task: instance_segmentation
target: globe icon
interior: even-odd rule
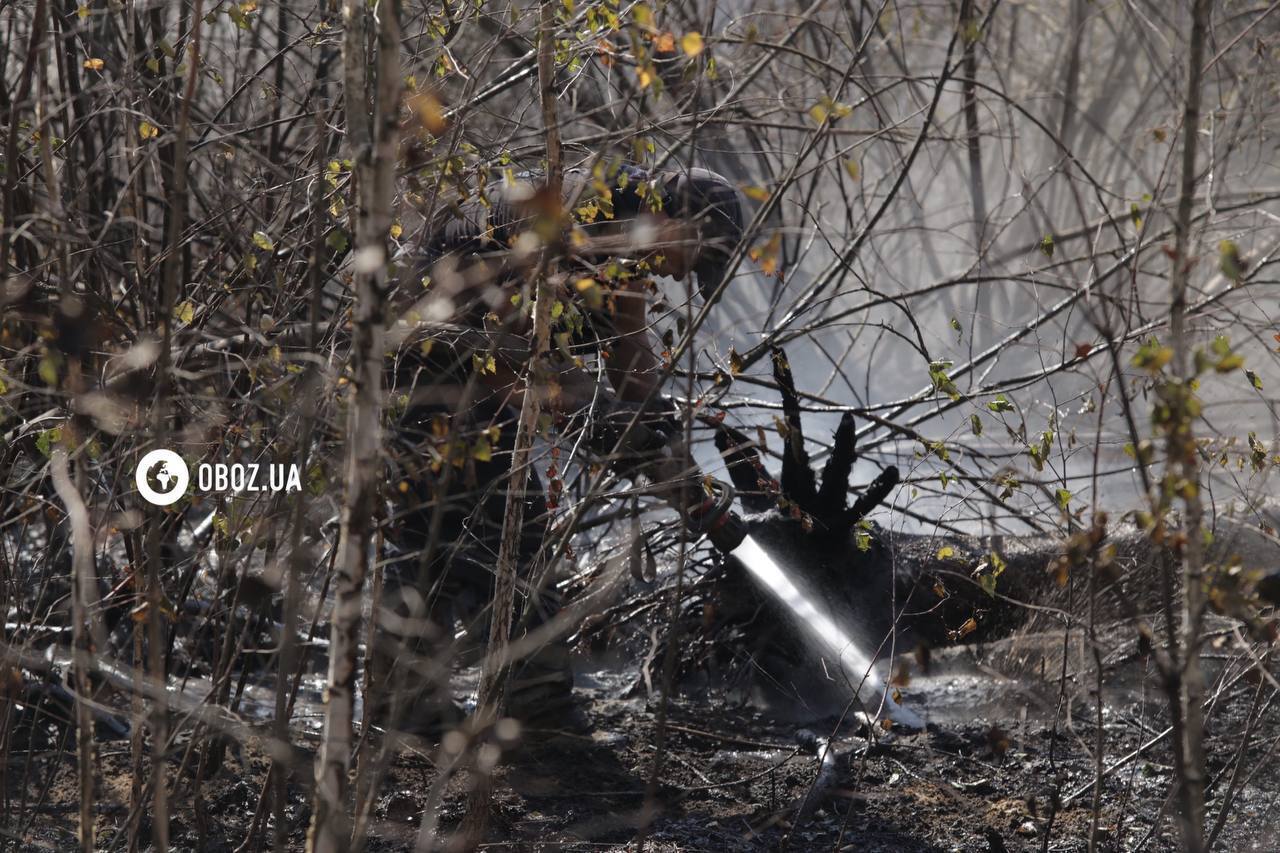
[[[178,454],[170,450],[154,450],[143,457],[137,469],[136,481],[140,494],[146,501],[155,505],[166,506],[178,501],[186,491],[190,477],[186,464]]]
[[[167,492],[172,488],[170,484],[173,478],[168,470],[167,463],[161,462],[158,466],[153,467],[152,476],[159,482],[161,491]]]

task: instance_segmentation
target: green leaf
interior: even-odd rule
[[[961,398],[961,393],[948,374],[950,369],[954,366],[952,361],[940,360],[929,363],[929,375],[935,390],[948,395],[953,401]]]
[[[327,480],[322,466],[318,465],[313,465],[309,467],[307,474],[307,490],[313,497],[318,497],[324,494],[327,484]]]
[[[1055,243],[1052,235],[1046,234],[1038,244],[1038,250],[1048,258],[1052,259],[1055,249]]]
[[[1244,361],[1243,357],[1237,353],[1231,353],[1220,360],[1215,366],[1215,370],[1219,373],[1226,373],[1243,367]]]
[[[40,360],[37,373],[41,379],[47,385],[55,388],[58,384],[58,374],[61,360],[56,352],[51,352]]]
[[[264,231],[255,231],[252,236],[252,240],[255,246],[265,251],[270,251],[274,249],[274,243],[271,238]]]
[[[971,430],[975,436],[981,436],[983,431],[983,425],[980,416],[976,413],[972,413],[970,417]]]
[[[326,237],[325,243],[328,248],[337,253],[345,252],[349,246],[349,239],[347,234],[343,229],[335,228],[330,231]]]
[[[62,432],[60,426],[40,432],[37,436],[35,443],[38,450],[46,457],[50,457],[52,452],[53,447],[61,441]]]
[[[1151,338],[1141,346],[1132,359],[1133,365],[1152,373],[1158,373],[1173,358],[1173,351],[1170,347],[1162,346],[1157,338]]]
[[[1259,376],[1253,371],[1245,368],[1245,373],[1252,386],[1259,391],[1263,390],[1263,383]],[[3,383],[0,381],[0,393],[3,393]]]
[[[1055,493],[1058,505],[1063,511],[1067,511],[1071,500],[1073,496],[1069,490],[1062,488],[1058,488]]]
[[[184,301],[175,308],[174,316],[178,321],[188,325],[193,322],[195,313],[194,307],[190,301]]]
[[[1238,283],[1243,279],[1246,269],[1246,265],[1240,254],[1238,245],[1230,240],[1224,240],[1219,243],[1219,266],[1224,275],[1233,282]]]
[[[1004,394],[998,394],[996,399],[986,404],[989,410],[996,413],[1001,413],[1013,411],[1014,407]]]

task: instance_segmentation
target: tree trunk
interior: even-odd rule
[[[81,493],[73,483],[68,470],[68,454],[61,446],[54,451],[51,468],[55,489],[65,508],[71,525],[73,541],[72,595],[73,627],[73,684],[75,692],[75,713],[80,794],[79,839],[81,849],[87,852],[95,849],[95,836],[92,812],[93,794],[93,723],[88,704],[91,694],[91,687],[88,674],[90,648],[87,619],[87,603],[98,598],[93,574],[94,540],[89,514]]]
[[[349,373],[352,389],[348,407],[343,500],[331,635],[324,735],[317,764],[315,806],[307,846],[315,853],[338,853],[348,848],[350,829],[345,803],[351,763],[355,675],[365,579],[369,566],[378,480],[382,397],[381,383],[387,265],[387,239],[392,220],[398,139],[398,108],[401,82],[399,8],[395,0],[378,4],[376,16],[362,0],[345,0],[343,11],[345,24],[343,50],[348,143],[355,162],[355,227],[353,335]],[[377,26],[377,56],[369,56],[364,23],[372,17]],[[371,115],[367,89],[368,68],[373,70],[376,91]]]
[[[1199,661],[1200,634],[1205,605],[1203,585],[1204,547],[1202,532],[1203,509],[1198,490],[1201,478],[1190,405],[1194,375],[1186,326],[1187,293],[1190,271],[1191,217],[1196,178],[1196,157],[1200,118],[1201,88],[1204,45],[1210,6],[1208,0],[1195,0],[1192,15],[1186,100],[1183,119],[1183,144],[1180,191],[1175,226],[1175,247],[1171,280],[1170,342],[1173,352],[1172,367],[1177,402],[1173,422],[1168,426],[1166,452],[1172,481],[1190,484],[1182,490],[1184,501],[1182,579],[1181,645],[1183,650],[1178,697],[1183,722],[1181,764],[1177,769],[1181,811],[1180,820],[1184,850],[1195,852],[1204,850],[1205,794],[1205,761],[1203,739],[1204,678]],[[1173,666],[1180,664],[1174,655]]]
[[[549,281],[549,266],[559,247],[551,245],[544,248],[544,257],[535,274],[537,292],[533,312],[534,349],[526,375],[527,389],[522,398],[505,509],[505,517],[496,570],[487,653],[484,660],[476,713],[477,729],[499,719],[504,706],[507,665],[505,651],[513,619],[515,586],[524,522],[524,512],[532,444],[537,427],[542,383],[539,372],[548,349],[552,304],[556,298]],[[540,95],[547,148],[547,192],[552,199],[560,199],[563,168],[555,96],[554,40],[555,36],[555,4],[549,0],[541,0],[537,65]],[[491,774],[481,767],[468,801],[464,833],[473,845],[483,842],[493,788]]]

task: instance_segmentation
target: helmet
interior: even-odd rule
[[[734,248],[743,235],[742,203],[738,191],[722,176],[707,169],[691,168],[683,171],[670,173],[665,182],[662,207],[672,216],[690,220],[698,226],[699,244],[697,258],[693,270],[696,276],[699,289],[705,300],[715,292],[728,272],[727,265]]]

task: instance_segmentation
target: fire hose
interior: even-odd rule
[[[645,476],[660,488],[660,494],[670,506],[685,517],[690,532],[698,536],[705,535],[710,543],[723,554],[728,555],[738,547],[747,535],[746,525],[732,508],[737,493],[732,486],[722,481],[681,470],[680,463],[668,446],[660,456],[644,467]]]

